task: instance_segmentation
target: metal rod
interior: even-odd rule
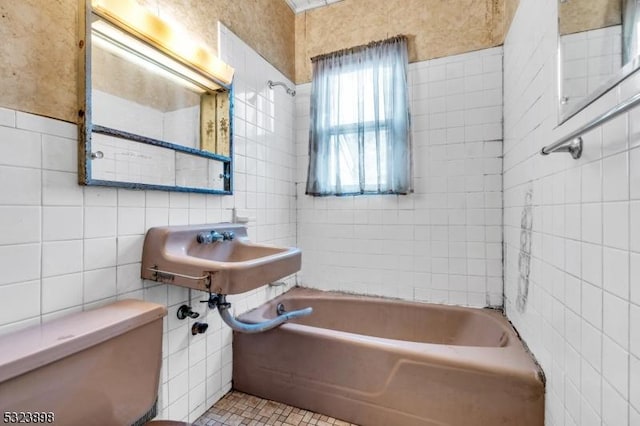
[[[554,152],[570,152],[575,160],[581,157],[582,148],[580,146],[579,153],[577,148],[573,148],[559,149],[568,142],[572,143],[574,147],[578,145],[576,139],[580,139],[579,143],[582,144],[580,136],[589,131],[597,127],[640,104],[640,93],[637,94],[617,105],[566,136],[553,143],[542,148],[541,155],[547,155]]]
[[[271,80],[270,79],[267,83],[269,88],[271,89],[275,86],[280,86],[284,87],[287,93],[288,94],[292,96],[292,97],[296,95],[296,91],[292,89],[289,88],[285,83],[281,82],[275,82]]]
[[[204,280],[209,278],[209,275],[207,275],[199,277],[181,274],[173,272],[168,271],[160,270],[156,268],[147,268],[147,270],[157,273],[172,275],[177,277],[194,280]]]

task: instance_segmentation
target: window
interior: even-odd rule
[[[394,38],[362,47],[325,55],[313,59],[313,75],[311,99],[311,114],[308,179],[306,193],[312,195],[345,195],[382,193],[405,194],[411,191],[411,168],[409,115],[406,70],[407,66],[406,37]]]

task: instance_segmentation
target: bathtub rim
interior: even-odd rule
[[[511,323],[502,311],[495,309],[464,307],[411,301],[381,297],[329,291],[297,286],[269,301],[239,316],[245,322],[257,322],[271,318],[260,314],[288,298],[311,299],[328,299],[336,297],[357,300],[374,300],[382,302],[406,303],[420,307],[469,312],[489,318],[508,334],[507,344],[500,346],[482,346],[456,345],[411,341],[372,336],[296,323],[294,319],[266,333],[281,332],[307,336],[312,335],[319,339],[336,340],[343,342],[352,342],[363,346],[401,354],[409,359],[415,359],[447,368],[460,369],[481,374],[499,375],[521,381],[529,382],[532,386],[537,382],[545,383],[543,370]]]

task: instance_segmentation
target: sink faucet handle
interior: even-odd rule
[[[198,243],[203,244],[210,244],[222,240],[226,239],[223,234],[221,234],[215,230],[209,231],[210,232],[205,231],[198,233],[196,239]]]
[[[208,244],[212,242],[212,237],[210,232],[200,232],[199,234],[198,232],[196,239],[198,243],[203,244]]]
[[[231,231],[224,231],[223,233],[222,231],[223,240],[232,240],[235,238],[235,234]]]

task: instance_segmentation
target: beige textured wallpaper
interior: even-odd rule
[[[305,12],[295,16],[284,0],[137,0],[155,13],[186,28],[198,42],[203,42],[213,50],[218,47],[216,21],[221,21],[282,72],[297,83],[309,82],[310,78],[310,57],[317,55],[382,39],[398,34],[406,34],[410,40],[410,61],[416,61],[476,50],[502,44],[507,29],[518,4],[518,0],[351,0],[345,0],[330,6]],[[73,122],[77,121],[77,34],[78,0],[0,0],[0,79],[0,106],[7,107]]]
[[[621,24],[621,6],[622,0],[570,0],[559,4],[559,30],[561,35],[569,34]]]
[[[0,106],[6,107],[75,122],[77,114],[77,50],[76,46],[77,0],[0,0],[0,71]]]
[[[0,107],[6,107],[72,122],[77,122],[77,41],[78,0],[0,0],[0,97]],[[288,77],[294,79],[294,14],[283,0],[138,0],[163,18],[177,22],[190,32],[195,40],[203,42],[213,50],[217,48],[217,21],[221,21]]]
[[[296,16],[296,83],[310,82],[311,74],[311,57],[321,54],[368,43],[375,40],[379,40],[399,34],[403,34],[409,37],[409,46],[410,62],[418,61],[486,48],[502,44],[507,23],[505,19],[505,0],[458,0],[454,1],[438,0],[345,0],[329,6],[304,12]]]
[[[294,79],[294,37],[295,15],[284,0],[137,0],[157,7],[159,16],[178,22],[194,34],[194,38],[202,40],[212,49],[217,49],[217,32],[216,21],[220,21],[224,24],[286,76]]]

